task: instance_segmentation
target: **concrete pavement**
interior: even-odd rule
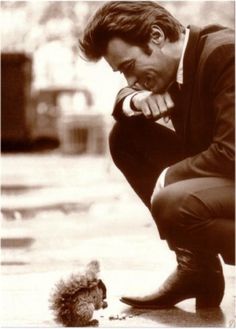
[[[108,308],[94,314],[102,327],[235,327],[235,274],[234,267],[223,265],[226,279],[226,290],[221,308],[197,312],[192,299],[179,303],[174,309],[154,311],[132,309],[118,301],[122,294],[137,294],[147,293],[157,287],[175,267],[175,259],[173,253],[169,251],[164,241],[160,240],[155,226],[147,210],[140,202],[119,172],[114,168],[108,157],[63,156],[58,151],[49,153],[2,155],[2,199],[1,236],[2,247],[1,251],[1,327],[58,327],[48,306],[48,299],[55,283],[60,279],[80,270],[92,259],[99,259],[101,266],[101,276],[108,288]]]

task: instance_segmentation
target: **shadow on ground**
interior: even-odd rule
[[[125,312],[127,316],[133,315],[134,316],[139,316],[146,320],[150,321],[167,326],[182,327],[201,327],[206,325],[209,327],[225,327],[225,317],[223,312],[221,308],[217,308],[204,310],[197,310],[195,313],[189,312],[177,307],[173,307],[172,309],[155,310],[149,311],[136,310],[131,308]]]

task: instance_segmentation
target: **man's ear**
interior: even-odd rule
[[[151,32],[150,41],[154,43],[159,46],[162,46],[163,45],[165,40],[165,36],[163,30],[157,25],[153,25],[151,28]]]

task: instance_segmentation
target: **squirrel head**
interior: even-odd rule
[[[104,284],[101,280],[99,280],[99,284],[96,286],[92,288],[87,291],[87,302],[91,303],[94,305],[94,309],[97,310],[101,309],[102,308],[106,308],[107,306],[107,302],[105,301],[106,297],[106,288]]]

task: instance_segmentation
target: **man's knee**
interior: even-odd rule
[[[191,191],[189,192],[185,189],[180,188],[179,184],[175,183],[168,186],[152,197],[152,214],[160,233],[160,236],[165,239],[171,239],[180,234],[185,234],[193,226],[200,225],[208,219],[208,214],[207,210],[202,201],[194,195]]]
[[[137,148],[141,143],[141,137],[140,131],[142,131],[143,120],[139,120],[135,118],[129,118],[115,123],[110,133],[109,138],[109,142],[110,152],[114,162],[118,165],[124,161],[128,157],[136,153]]]
[[[117,151],[119,151],[119,142],[121,135],[121,129],[120,124],[116,122],[113,127],[109,135],[109,144],[110,152],[112,156],[112,157],[116,155]]]
[[[178,221],[176,220],[179,215],[179,205],[176,201],[176,196],[172,192],[171,185],[162,190],[157,194],[152,196],[151,209],[152,215],[157,225],[161,238],[166,239],[170,238],[172,232]]]

